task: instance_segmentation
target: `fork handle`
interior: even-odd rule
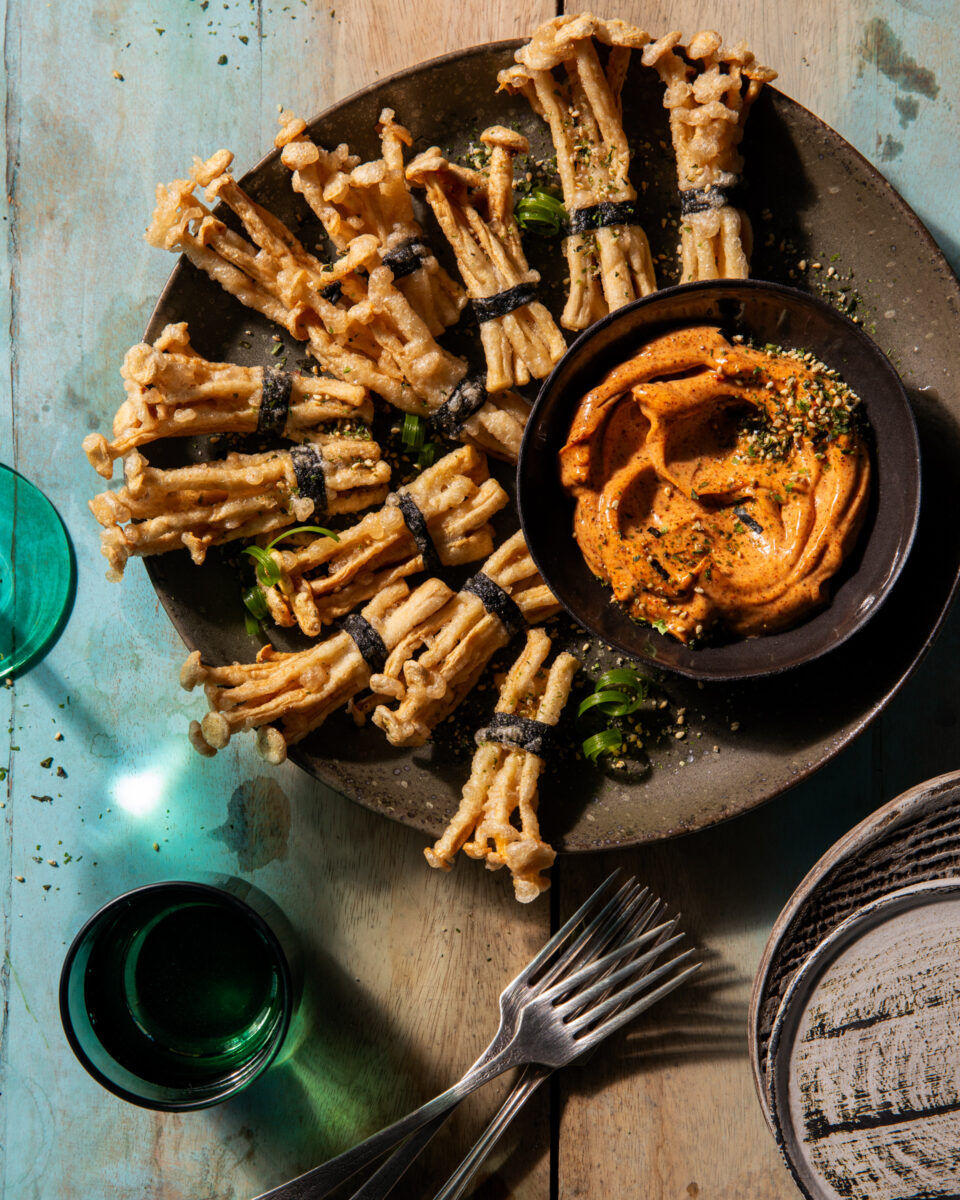
[[[434,1200],[460,1200],[473,1176],[515,1116],[538,1087],[552,1072],[551,1068],[537,1064],[532,1064],[527,1067],[498,1111],[467,1155],[434,1198]]]
[[[466,1096],[510,1067],[519,1065],[509,1045],[492,1057],[482,1056],[460,1081],[421,1107],[338,1156],[271,1191],[260,1194],[255,1200],[319,1200],[396,1144],[448,1112]]]

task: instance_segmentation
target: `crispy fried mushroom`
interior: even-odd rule
[[[482,132],[481,141],[491,148],[487,175],[449,163],[435,146],[415,158],[407,168],[407,179],[426,190],[426,196],[444,234],[454,251],[459,269],[477,313],[487,369],[486,390],[491,393],[545,377],[566,350],[565,341],[545,306],[534,296],[540,274],[528,266],[513,213],[513,158],[530,150],[527,138],[501,126],[494,126]]]
[[[387,499],[387,505],[340,534],[338,543],[322,536],[295,547],[273,549],[272,555],[280,575],[277,584],[264,590],[271,617],[282,626],[298,625],[307,636],[318,636],[322,626],[349,612],[395,580],[441,565],[454,566],[484,558],[493,551],[493,530],[488,520],[509,501],[503,487],[489,476],[484,455],[466,445],[453,450]]]
[[[560,323],[568,329],[583,329],[607,313],[657,289],[648,241],[636,214],[636,192],[629,178],[630,151],[623,131],[620,95],[632,50],[644,47],[650,39],[646,32],[618,20],[604,20],[589,14],[558,17],[543,24],[515,55],[517,65],[499,72],[500,88],[525,95],[535,112],[549,124],[571,228],[563,246],[569,270],[569,295]],[[602,66],[595,42],[609,47],[606,64]]]
[[[664,104],[669,111],[671,135],[676,155],[682,217],[680,251],[682,263],[681,283],[718,278],[747,278],[753,231],[746,213],[732,204],[731,193],[738,183],[744,163],[738,150],[749,109],[765,83],[776,78],[776,72],[759,64],[744,42],[724,51],[719,33],[704,30],[691,39],[684,54],[676,52],[683,34],[674,31],[644,48],[643,63],[656,69],[665,85]]]
[[[394,111],[386,107],[380,114],[381,159],[363,163],[343,143],[331,152],[316,145],[308,135],[306,123],[286,109],[280,115],[281,132],[276,136],[282,163],[292,171],[293,190],[300,192],[319,219],[338,252],[345,253],[354,237],[372,234],[379,242],[380,260],[391,269],[396,285],[435,336],[456,322],[466,301],[462,288],[452,280],[429,249],[423,231],[416,220],[404,172],[403,147],[413,144],[409,131],[395,121]]]
[[[82,444],[91,464],[104,478],[112,477],[114,461],[134,449],[164,438],[211,434],[263,432],[268,417],[276,434],[294,442],[308,441],[332,422],[350,422],[358,431],[373,420],[373,406],[366,389],[357,384],[296,372],[284,373],[272,365],[255,367],[206,360],[191,347],[187,323],[167,324],[153,344],[141,343],[127,351],[121,370],[127,397],[114,416],[111,441],[99,433],[90,433]],[[272,396],[279,397],[274,416],[269,411]]]
[[[501,686],[493,724],[477,734],[478,746],[459,807],[440,839],[423,853],[431,866],[449,871],[458,850],[484,861],[489,869],[510,868],[517,900],[528,903],[549,887],[549,880],[541,873],[555,861],[555,850],[541,838],[538,817],[538,780],[544,766],[544,740],[557,724],[579,663],[573,655],[562,651],[547,672],[543,667],[552,647],[549,636],[541,629],[530,629],[524,650],[511,667]]]

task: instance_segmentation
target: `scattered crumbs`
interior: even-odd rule
[[[67,778],[68,774],[62,766],[58,765],[56,769],[56,776],[60,778]]]
[[[19,874],[15,876],[15,880],[18,882],[23,883],[25,882],[25,877]]]
[[[37,795],[31,794],[31,798],[41,803],[53,803],[53,797],[49,795]]]
[[[45,769],[49,769],[51,766],[53,761],[52,756],[49,756],[40,761],[40,766]]]
[[[112,72],[112,75],[115,80],[123,82],[124,78],[123,74],[118,71],[114,69]]]
[[[221,54],[217,60],[217,65],[226,65],[228,62],[228,58],[226,54]]]
[[[42,889],[46,892],[47,892],[51,889],[51,885],[48,883],[42,885]]]
[[[64,740],[62,732],[58,731],[54,736],[54,741],[60,742]]]
[[[732,721],[729,727],[731,732],[735,732],[739,730],[740,726],[740,721]]]
[[[49,866],[56,868],[60,865],[58,864],[57,860],[51,859],[47,859],[46,861]]]
[[[159,852],[160,848],[159,844],[155,841],[152,845],[152,847],[155,852]]]

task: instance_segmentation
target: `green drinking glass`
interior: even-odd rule
[[[73,599],[75,578],[72,551],[64,526],[50,501],[29,481],[8,467],[0,465],[0,680],[9,677],[32,664],[48,649],[62,628]]]
[[[66,956],[60,979],[60,1016],[70,1045],[86,1070],[112,1093],[141,1106],[174,1112],[202,1108],[232,1097],[267,1069],[282,1050],[299,996],[295,947],[285,918],[266,896],[239,880],[227,880],[223,886],[183,881],[159,882],[130,891],[102,907],[79,931]]]

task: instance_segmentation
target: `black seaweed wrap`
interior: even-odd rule
[[[480,324],[505,315],[533,301],[536,297],[536,285],[530,282],[525,282],[490,297],[471,299],[470,303]]]
[[[494,712],[488,726],[479,730],[475,736],[476,743],[493,742],[524,750],[541,758],[546,758],[555,749],[557,733],[556,727],[534,719],[503,712]]]
[[[382,673],[389,653],[383,641],[373,625],[359,614],[350,614],[339,621],[339,627],[351,637],[361,655],[373,674]]]
[[[264,366],[262,374],[261,396],[257,421],[257,434],[281,438],[286,426],[293,383],[293,375],[272,366]]]
[[[680,191],[681,215],[686,216],[719,209],[732,204],[731,189],[723,188],[717,185],[713,185],[700,189],[688,189]]]
[[[424,260],[430,253],[428,247],[416,238],[412,237],[400,243],[382,256],[382,263],[392,271],[395,280],[408,276],[422,266]]]
[[[525,626],[525,620],[521,611],[512,598],[488,576],[482,572],[478,572],[464,583],[461,590],[476,595],[481,601],[486,611],[498,617],[511,637]]]
[[[736,516],[749,528],[756,533],[763,533],[763,526],[742,506],[735,506],[733,511]]]
[[[581,233],[605,227],[617,225],[639,225],[639,219],[634,201],[624,201],[620,202],[604,202],[572,211],[569,216],[568,231],[572,234]]]
[[[323,455],[317,447],[310,445],[293,447],[290,452],[298,487],[301,495],[314,501],[314,509],[313,516],[318,517],[326,512],[327,504],[326,482],[323,467]]]
[[[438,409],[430,416],[429,421],[432,428],[442,435],[453,438],[458,436],[464,424],[481,408],[488,398],[484,385],[479,377],[465,378]]]
[[[442,564],[429,532],[425,518],[413,499],[408,493],[401,491],[398,495],[399,507],[405,522],[421,554],[425,571],[432,575],[439,575]]]

